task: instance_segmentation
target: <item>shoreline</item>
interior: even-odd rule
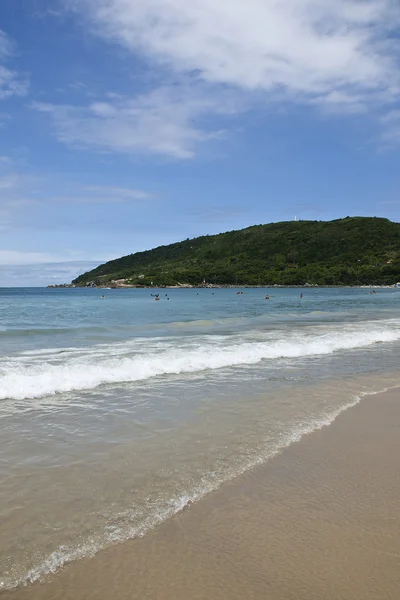
[[[386,285],[375,285],[371,284],[357,285],[326,285],[322,286],[318,285],[283,285],[277,284],[255,285],[226,284],[226,285],[211,284],[205,285],[194,285],[186,284],[170,286],[151,286],[124,284],[117,284],[113,286],[107,285],[102,286],[92,285],[87,285],[83,286],[70,284],[61,284],[59,285],[54,284],[46,286],[46,289],[155,289],[243,289],[397,289],[400,287],[396,284]]]
[[[205,598],[264,598],[267,590],[269,599],[354,598],[395,599],[400,585],[396,556],[400,554],[400,524],[395,513],[400,486],[398,463],[400,415],[400,389],[396,388],[383,393],[364,396],[359,404],[341,412],[331,424],[302,437],[266,463],[245,473],[159,526],[141,539],[135,539],[101,551],[93,558],[71,563],[45,583],[38,583],[0,593],[0,598],[44,600],[56,597],[75,600],[96,598],[102,600],[113,594],[120,598]],[[388,546],[377,553],[371,546],[372,540],[384,536]],[[380,580],[380,587],[371,591],[372,574]],[[350,578],[349,555],[357,568]],[[282,578],[290,569],[291,576]],[[387,557],[381,564],[380,555]]]

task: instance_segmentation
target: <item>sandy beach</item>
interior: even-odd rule
[[[45,582],[5,592],[0,596],[5,600],[48,600],[52,599],[75,600],[137,599],[194,600],[215,599],[326,600],[397,600],[400,592],[400,474],[400,389],[365,397],[360,404],[342,413],[332,425],[305,436],[264,465],[236,479],[160,526],[145,537],[104,550],[94,557],[70,564]]]

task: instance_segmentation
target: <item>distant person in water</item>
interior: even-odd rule
[[[300,296],[301,300],[303,297],[303,293],[301,293]]]
[[[268,293],[265,297],[265,300],[269,300],[270,299]]]

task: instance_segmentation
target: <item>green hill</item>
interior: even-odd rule
[[[75,285],[85,285],[90,282],[100,285],[108,285],[112,280],[127,279],[129,284],[148,285],[200,284],[204,277],[207,282],[219,284],[264,285],[274,284],[291,285],[317,284],[322,285],[392,284],[400,280],[400,224],[381,218],[359,217],[346,218],[329,222],[315,221],[282,222],[249,227],[245,229],[191,239],[146,251],[133,254],[108,262],[74,280]]]

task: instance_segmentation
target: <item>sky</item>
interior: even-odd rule
[[[385,217],[400,221],[400,4],[399,0],[114,0],[0,0],[0,286],[61,284],[109,259],[184,239],[275,221],[298,219],[326,220],[356,215]]]

